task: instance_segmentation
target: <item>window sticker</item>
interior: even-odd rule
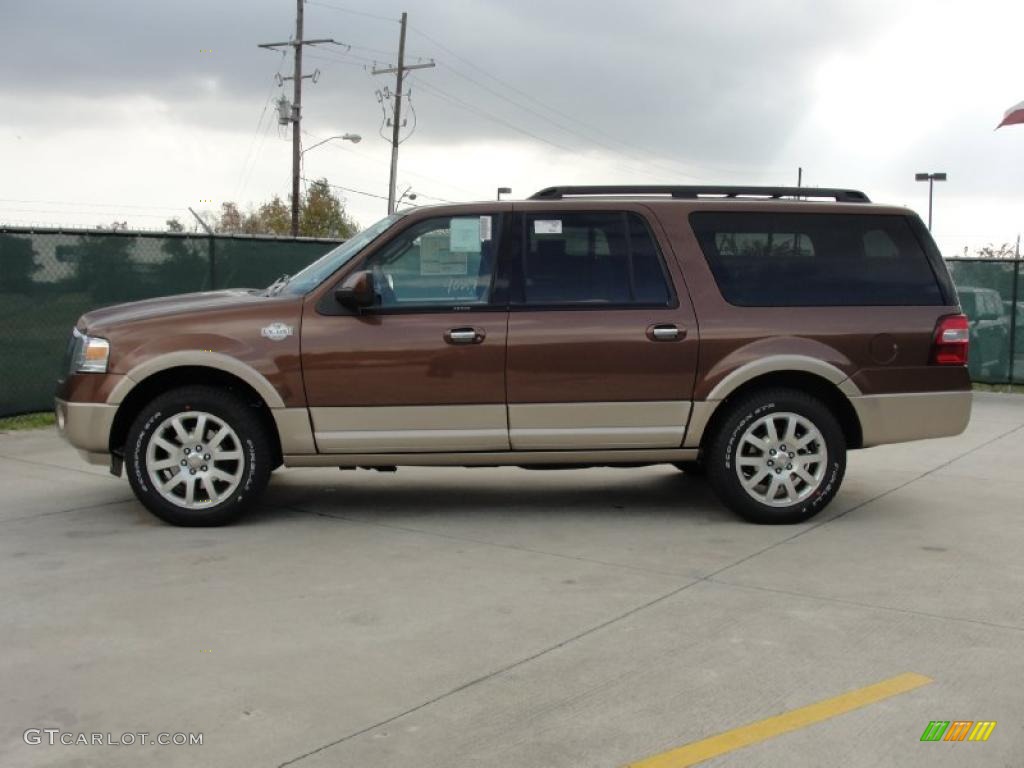
[[[471,218],[452,218],[450,224],[449,248],[452,253],[479,253],[481,249],[481,227],[480,220],[475,220]]]
[[[480,217],[479,233],[480,241],[483,242],[489,242],[492,238],[492,219],[490,215]]]
[[[429,275],[464,276],[468,275],[468,252],[452,252],[449,247],[450,243],[450,234],[447,238],[443,233],[436,234],[431,233],[422,237],[419,250],[420,260],[420,275]],[[473,225],[476,230],[476,221],[470,220]]]
[[[562,224],[561,220],[534,220],[534,234],[562,234]]]

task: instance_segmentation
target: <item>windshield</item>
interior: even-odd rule
[[[296,295],[302,295],[315,288],[336,271],[349,261],[364,248],[394,224],[405,212],[393,214],[381,220],[342,243],[296,274],[281,289],[281,293]]]

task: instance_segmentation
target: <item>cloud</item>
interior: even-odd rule
[[[513,183],[519,195],[553,183],[606,181],[792,183],[800,164],[809,183],[862,187],[873,197],[925,207],[924,190],[912,180],[916,170],[947,170],[951,181],[939,192],[948,203],[935,229],[941,240],[969,233],[1003,240],[1015,234],[1021,201],[1017,171],[1024,160],[1024,130],[991,132],[1004,108],[1024,97],[1015,53],[1024,10],[1001,2],[798,0],[649,0],[627,3],[593,0],[452,3],[448,0],[309,0],[305,7],[307,37],[332,37],[349,45],[306,48],[306,72],[320,69],[320,78],[304,88],[305,142],[350,131],[365,136],[359,146],[328,144],[305,156],[305,173],[378,195],[386,192],[388,145],[378,137],[383,116],[374,92],[394,85],[393,78],[368,73],[374,62],[393,64],[401,9],[409,10],[408,52],[411,60],[435,59],[437,67],[414,72],[408,130],[417,127],[402,149],[400,182],[436,198],[490,197],[495,186]],[[290,75],[291,59],[256,47],[257,43],[287,40],[294,31],[294,3],[284,0],[155,3],[106,0],[78,3],[37,0],[5,6],[0,67],[19,74],[0,85],[0,160],[6,168],[0,198],[94,200],[99,187],[113,204],[127,200],[172,207],[209,196],[253,201],[288,192],[288,137],[280,137],[271,101],[292,88],[275,86],[274,73]],[[352,193],[351,208],[365,221],[381,213],[381,201]]]

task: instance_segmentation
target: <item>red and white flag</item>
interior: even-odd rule
[[[1018,124],[1024,123],[1024,100],[1007,110],[1002,120],[997,128],[1007,125]]]

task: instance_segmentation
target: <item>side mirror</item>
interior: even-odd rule
[[[343,282],[335,291],[335,298],[342,305],[357,311],[373,305],[376,299],[373,273],[369,271],[359,271],[346,278]]]

